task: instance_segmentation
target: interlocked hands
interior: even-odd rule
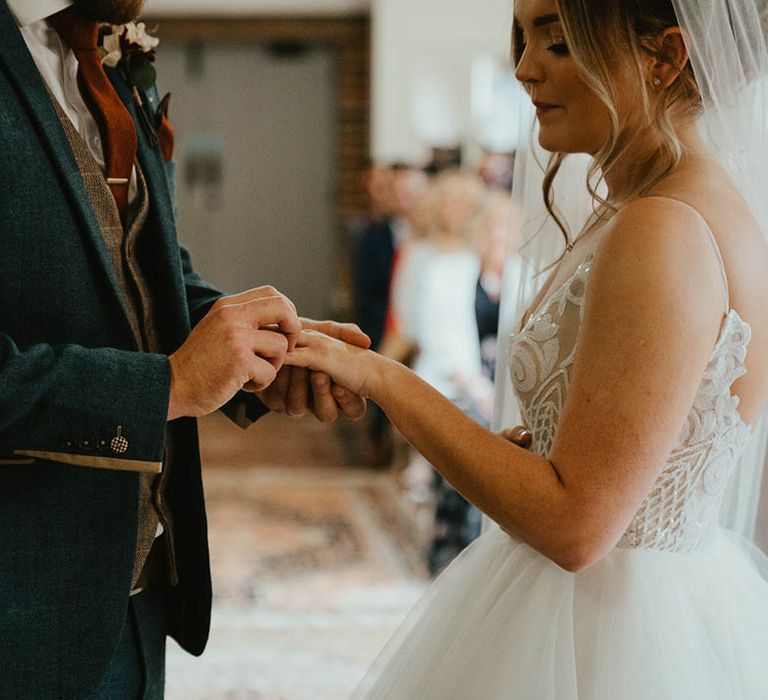
[[[276,380],[267,388],[257,393],[262,402],[271,410],[295,417],[303,416],[310,410],[321,422],[330,422],[336,419],[340,413],[351,420],[357,420],[363,417],[366,411],[366,401],[354,393],[334,383],[327,374],[300,367],[285,365],[278,374]],[[320,333],[358,347],[367,349],[370,345],[370,339],[355,324],[342,324],[330,321],[318,322],[300,318],[303,330]]]
[[[170,356],[171,374],[171,389],[168,416],[169,421],[182,416],[198,417],[217,411],[241,390],[255,392],[269,409],[294,416],[303,415],[311,409],[321,421],[334,420],[341,413],[352,419],[358,419],[365,414],[365,400],[333,384],[326,375],[283,365],[287,353],[294,348],[302,329],[316,330],[362,347],[370,346],[369,338],[354,325],[311,321],[299,318],[292,302],[272,287],[266,286],[219,299],[194,329],[183,345]]]

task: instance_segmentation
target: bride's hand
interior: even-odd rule
[[[295,349],[287,354],[284,364],[296,367],[303,367],[328,375],[335,384],[363,398],[370,398],[370,382],[377,361],[383,361],[382,357],[368,350],[312,330],[305,330],[301,333]]]

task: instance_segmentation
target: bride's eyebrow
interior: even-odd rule
[[[560,21],[559,15],[555,14],[550,14],[538,17],[533,20],[533,27],[539,28]]]
[[[555,14],[550,14],[537,17],[532,21],[532,28],[539,28],[547,26],[553,23],[560,22],[561,20],[559,15]],[[516,16],[514,20],[519,27],[522,27],[522,24]]]

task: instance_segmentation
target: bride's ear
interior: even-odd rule
[[[657,91],[664,90],[672,85],[682,72],[689,60],[689,53],[685,43],[682,31],[679,27],[670,27],[661,34],[658,43],[658,53],[652,67],[652,83]]]

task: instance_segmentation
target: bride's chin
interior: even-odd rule
[[[558,138],[556,134],[551,133],[547,128],[540,128],[538,136],[538,143],[543,149],[551,153],[568,153],[572,152],[562,138]]]
[[[594,156],[600,149],[588,142],[589,138],[585,135],[576,135],[570,138],[561,133],[557,133],[555,129],[548,128],[544,126],[540,126],[538,133],[538,142],[541,148],[550,153],[555,153],[567,155],[585,154]]]

